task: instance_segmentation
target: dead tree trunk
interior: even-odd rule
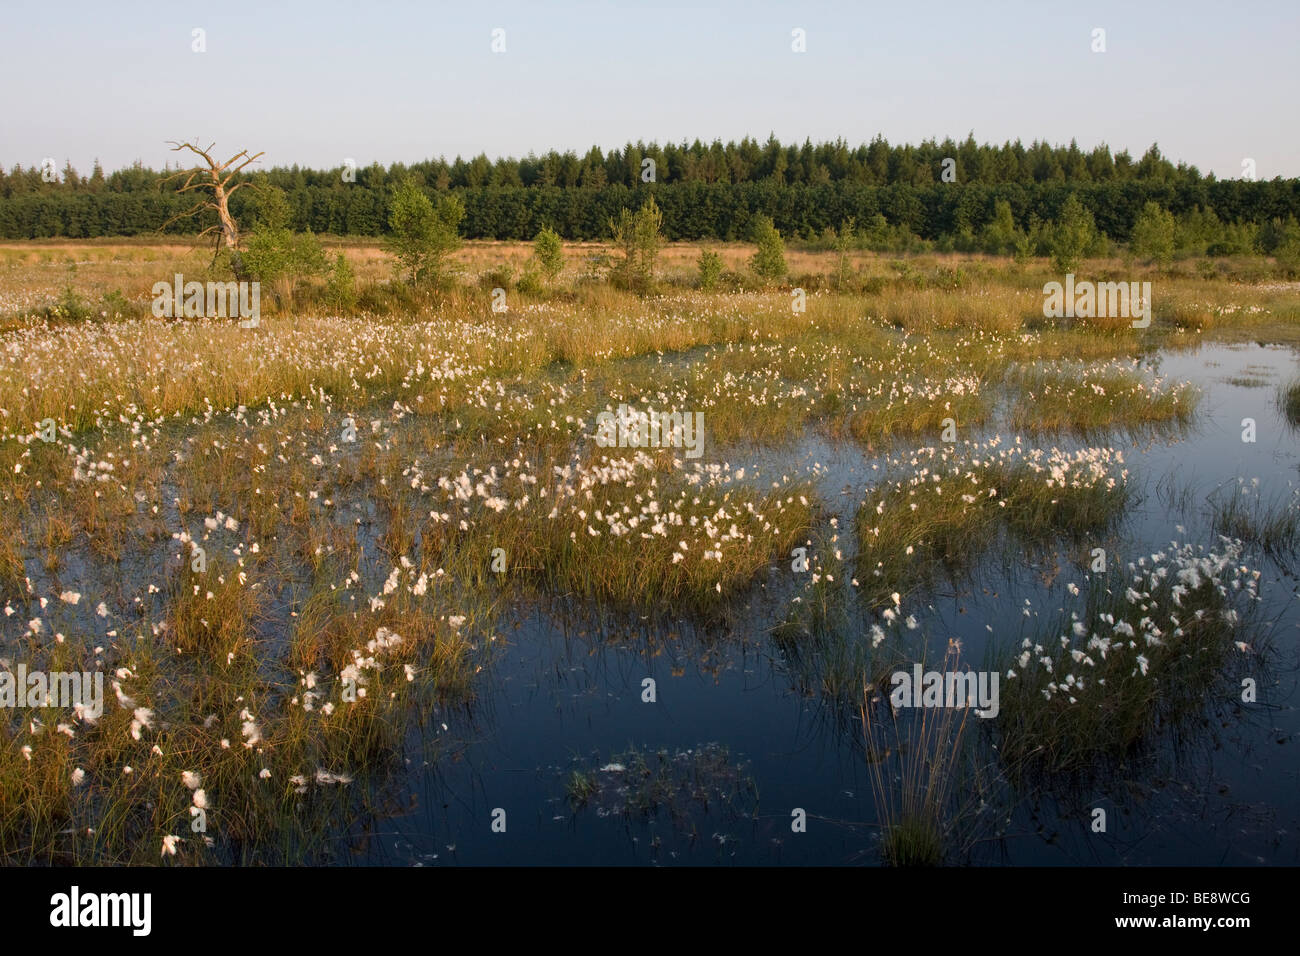
[[[202,150],[189,142],[179,143],[171,141],[173,151],[189,150],[204,160],[206,167],[197,165],[188,170],[182,170],[164,180],[164,183],[183,175],[188,178],[177,192],[183,193],[204,189],[211,189],[211,198],[199,200],[194,206],[165,223],[163,228],[177,220],[191,216],[205,209],[214,211],[219,223],[200,232],[199,239],[212,232],[216,235],[214,262],[224,243],[231,251],[233,265],[237,274],[242,271],[239,255],[239,234],[237,225],[228,208],[228,200],[238,189],[251,184],[246,180],[230,185],[231,180],[245,168],[262,156],[263,152],[250,156],[246,149],[220,164],[211,155],[214,144]]]

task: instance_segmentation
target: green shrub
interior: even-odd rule
[[[725,268],[719,279],[719,286],[723,291],[730,292],[755,291],[762,287],[761,283],[749,274]]]
[[[787,268],[784,256],[784,244],[770,217],[760,215],[755,219],[751,235],[758,248],[750,260],[751,269],[761,279],[769,283],[777,281],[786,276]]]
[[[1155,202],[1147,202],[1135,223],[1131,239],[1132,252],[1139,257],[1167,266],[1172,262],[1174,252],[1176,227],[1173,215]]]
[[[1275,256],[1279,270],[1289,277],[1300,276],[1300,225],[1293,216],[1284,221],[1274,218],[1259,234],[1259,242],[1264,251]]]
[[[350,311],[356,308],[357,300],[354,272],[345,255],[339,252],[327,280],[325,296],[326,301],[331,307],[340,311]]]
[[[710,250],[703,250],[697,261],[699,276],[699,288],[706,291],[711,291],[716,289],[723,270],[723,262],[721,257],[717,252]]]
[[[457,196],[445,196],[436,207],[423,190],[409,179],[397,186],[393,196],[389,217],[390,235],[385,238],[385,247],[395,256],[397,271],[411,285],[440,282],[445,277],[444,264],[447,256],[460,246],[459,225],[464,215],[464,207]]]
[[[1257,249],[1258,229],[1255,225],[1246,223],[1229,223],[1222,227],[1219,238],[1210,244],[1206,251],[1208,255],[1218,257],[1251,255]]]
[[[92,306],[77,293],[69,283],[65,288],[56,302],[43,308],[39,312],[44,318],[71,321],[83,321],[90,318],[96,314]]]
[[[525,268],[516,285],[516,289],[523,294],[532,295],[539,295],[545,290],[538,268],[531,264]]]
[[[662,228],[663,216],[652,195],[635,214],[623,207],[617,220],[611,219],[610,228],[614,245],[621,251],[622,257],[613,264],[610,274],[611,281],[618,287],[629,289],[643,295],[653,292],[655,284],[655,269],[658,255],[663,243]]]
[[[1026,236],[1017,228],[1009,202],[1005,200],[998,200],[995,205],[994,219],[984,228],[979,240],[979,247],[986,253],[994,255],[1007,255],[1017,253]]]
[[[1060,272],[1071,273],[1076,271],[1083,258],[1090,250],[1097,238],[1097,232],[1093,216],[1079,201],[1072,192],[1067,199],[1051,231],[1051,255],[1054,268]]]
[[[553,282],[563,270],[564,266],[563,246],[560,236],[549,226],[540,231],[534,241],[534,255],[547,282]]]
[[[283,190],[276,187],[260,187],[253,205],[255,219],[253,227],[246,236],[242,253],[237,264],[232,257],[231,268],[237,268],[239,274],[270,288],[282,300],[290,298],[293,287],[298,280],[324,274],[328,267],[323,248],[310,230],[295,235],[289,227],[291,208]]]
[[[479,286],[487,292],[499,288],[509,291],[515,287],[516,275],[515,268],[507,264],[503,264],[487,270],[479,276]]]
[[[141,310],[127,299],[120,289],[113,289],[102,296],[100,303],[100,311],[103,316],[109,318],[121,318],[140,315]]]

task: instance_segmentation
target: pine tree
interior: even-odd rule
[[[436,208],[427,195],[410,179],[406,179],[395,189],[389,215],[390,235],[385,238],[385,246],[395,257],[398,270],[411,285],[442,280],[446,256],[460,247],[459,225],[464,215],[464,208],[459,198],[453,195],[444,197]]]
[[[1074,272],[1095,241],[1097,234],[1093,216],[1079,201],[1075,194],[1071,193],[1064,204],[1052,231],[1051,248],[1054,268],[1063,273]]]
[[[1165,266],[1170,264],[1173,257],[1175,242],[1175,224],[1173,215],[1155,202],[1149,201],[1145,205],[1133,228],[1131,243],[1132,252],[1139,257],[1151,260]]]
[[[548,282],[553,282],[563,270],[564,264],[563,246],[560,236],[548,226],[538,233],[534,241],[534,253],[543,274]]]
[[[622,251],[622,257],[613,268],[611,278],[616,285],[634,290],[640,294],[649,294],[654,289],[657,258],[663,242],[662,230],[663,214],[651,195],[635,215],[623,207],[618,219],[609,221],[614,245]]]
[[[768,282],[773,282],[782,278],[788,273],[784,255],[784,244],[770,217],[759,215],[755,220],[752,232],[752,237],[758,247],[750,262],[751,268],[758,277]]]

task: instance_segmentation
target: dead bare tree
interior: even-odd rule
[[[228,200],[238,189],[251,184],[247,179],[231,186],[230,181],[249,165],[265,154],[261,152],[251,156],[244,149],[221,164],[211,157],[215,142],[203,150],[189,142],[168,141],[174,151],[188,150],[202,158],[207,167],[198,164],[187,170],[183,169],[163,180],[164,184],[185,175],[187,179],[177,192],[183,193],[210,188],[212,197],[199,200],[193,207],[167,221],[163,228],[180,219],[186,218],[206,209],[216,212],[218,224],[203,230],[199,235],[200,239],[211,232],[217,234],[214,259],[224,243],[237,255],[239,240],[238,226],[228,210]]]

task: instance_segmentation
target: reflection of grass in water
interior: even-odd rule
[[[1055,456],[1041,460],[973,456],[970,460],[950,459],[918,471],[911,479],[872,488],[856,515],[856,529],[860,546],[856,570],[865,602],[873,608],[887,604],[891,594],[931,585],[942,570],[957,575],[991,547],[1002,527],[1024,542],[1041,543],[1056,537],[1076,538],[1112,527],[1130,498],[1123,474],[1111,477],[1104,454],[1092,449],[1074,456]]]
[[[1160,478],[1155,487],[1156,500],[1170,512],[1185,515],[1189,513],[1196,504],[1197,498],[1195,485],[1190,482],[1180,484],[1178,479],[1177,472],[1172,471]]]
[[[618,755],[598,769],[572,771],[566,785],[567,796],[575,812],[593,806],[599,816],[653,817],[665,812],[674,824],[689,824],[692,811],[717,812],[734,816],[752,814],[757,806],[758,793],[752,777],[746,773],[744,764],[731,762],[727,747],[714,743],[707,743],[690,750],[673,752],[663,749],[651,752],[634,749]]]
[[[1264,648],[1236,645],[1244,625],[1228,594],[1254,596],[1258,576],[1239,567],[1240,549],[1228,544],[1219,554],[1183,547],[1130,566],[1127,574],[1115,570],[1086,584],[1081,608],[1004,653],[1001,710],[997,723],[1002,759],[1012,773],[1088,774],[1118,761],[1161,729],[1201,712],[1209,698],[1236,693],[1225,681],[1224,672],[1233,654],[1259,654]]]
[[[874,488],[856,515],[856,532],[861,545],[854,572],[848,571],[835,532],[810,549],[804,588],[793,598],[774,635],[803,694],[819,694],[838,706],[854,701],[864,683],[882,683],[882,676],[901,659],[903,631],[899,596],[932,584],[944,571],[954,577],[966,571],[1005,534],[1020,544],[1043,544],[1060,537],[1073,539],[1112,527],[1130,497],[1125,482],[1111,476],[1101,453],[1084,452],[1072,457],[1028,455],[995,456],[943,459],[941,465],[920,469],[911,479]],[[852,611],[859,600],[870,610],[885,608],[883,623],[865,627]]]
[[[792,598],[784,618],[772,632],[800,692],[807,696],[819,695],[833,705],[837,719],[843,715],[845,705],[853,706],[865,682],[882,683],[888,669],[900,660],[899,630],[890,620],[888,629],[875,625],[870,631],[854,618],[852,586],[835,534],[808,551],[809,569],[803,575],[806,585]]]
[[[1279,388],[1276,399],[1278,407],[1284,417],[1291,426],[1300,428],[1300,378],[1288,384]]]
[[[1300,547],[1300,492],[1293,493],[1288,499],[1278,499],[1266,504],[1258,494],[1251,495],[1251,488],[1246,486],[1244,479],[1239,479],[1237,487],[1220,491],[1209,498],[1214,532],[1259,548],[1267,555],[1280,562],[1296,554]]]
[[[1237,376],[1230,376],[1222,380],[1227,384],[1245,388],[1259,388],[1269,386],[1269,379],[1262,377],[1245,374]]]

